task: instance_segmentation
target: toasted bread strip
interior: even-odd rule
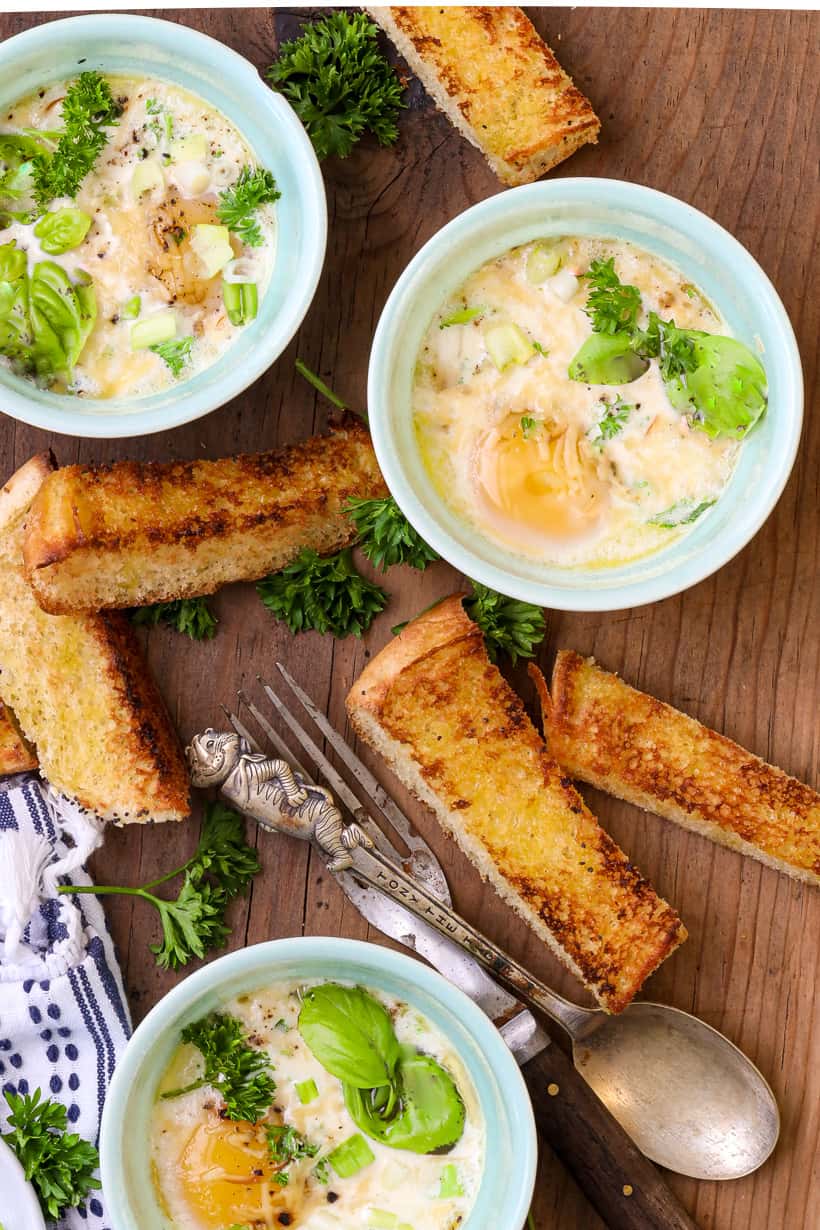
[[[179,820],[188,814],[188,778],[182,754],[160,696],[146,672],[128,621],[120,614],[52,616],[41,611],[25,578],[22,562],[23,521],[31,500],[53,469],[53,460],[46,453],[28,461],[0,491],[0,676],[4,700],[11,706],[26,737],[35,745],[43,774],[54,787],[110,821]]]
[[[601,125],[591,105],[567,75],[520,7],[441,6],[369,7],[365,9],[384,30],[442,111],[472,144],[479,148],[500,180],[509,187],[532,182],[586,143],[596,143]]]
[[[820,885],[820,794],[677,709],[633,688],[618,677],[572,651],[561,650],[556,657],[550,694],[539,670],[529,667],[541,695],[545,735],[550,752],[568,773],[599,788],[801,880]]]
[[[355,528],[343,509],[349,496],[373,497],[386,494],[367,430],[352,416],[338,430],[277,451],[222,459],[167,463],[118,462],[104,467],[70,466],[56,471],[45,482],[35,498],[26,526],[24,554],[27,575],[41,607],[52,613],[121,608],[212,593],[227,582],[260,578],[289,564],[305,546],[329,554],[354,541]]]
[[[662,900],[595,820],[568,779],[549,757],[520,700],[487,656],[481,633],[464,611],[458,594],[418,617],[369,664],[347,697],[348,714],[356,731],[382,755],[401,781],[429,806],[483,875],[588,988],[608,1012],[622,1011],[657,965],[687,937],[676,912]]]
[[[38,767],[37,758],[19,731],[11,710],[0,700],[0,777],[33,770]]]

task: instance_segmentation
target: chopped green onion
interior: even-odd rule
[[[236,326],[242,326],[255,319],[258,311],[258,292],[256,283],[242,283],[230,282],[223,280],[223,301],[230,322]]]
[[[532,344],[517,325],[507,322],[485,329],[484,338],[490,358],[500,372],[512,365],[526,363],[536,351]]]
[[[321,378],[309,369],[301,359],[297,358],[294,365],[298,373],[305,379],[323,396],[340,410],[347,410],[347,405]]]
[[[147,349],[155,345],[171,340],[176,336],[177,328],[176,316],[173,310],[163,310],[133,324],[130,331],[130,342],[132,350]]]
[[[531,250],[526,263],[526,278],[532,285],[539,285],[555,274],[561,267],[566,251],[566,246],[562,240],[541,241]]]
[[[362,1135],[357,1133],[344,1141],[327,1155],[327,1160],[340,1178],[347,1178],[354,1175],[375,1160],[375,1156],[370,1147]]]
[[[483,315],[487,311],[486,307],[482,306],[471,308],[465,307],[454,312],[447,317],[441,320],[439,327],[441,329],[468,323]]]
[[[443,1199],[459,1197],[464,1195],[464,1191],[460,1181],[457,1168],[454,1164],[451,1163],[444,1166],[441,1174],[440,1183],[439,1198]]]
[[[396,1230],[399,1224],[397,1215],[388,1211],[375,1208],[369,1209],[367,1225],[368,1230]]]
[[[315,1100],[319,1095],[318,1088],[314,1079],[310,1078],[304,1081],[296,1083],[295,1088],[301,1104],[306,1105]]]
[[[529,439],[532,433],[538,425],[537,420],[530,416],[521,416],[520,423],[522,434],[525,439]]]
[[[230,233],[227,226],[211,224],[195,224],[191,231],[191,247],[204,268],[205,277],[210,280],[235,258],[230,241]]]
[[[135,295],[124,304],[120,315],[125,319],[136,319],[139,315],[141,308],[141,296]]]

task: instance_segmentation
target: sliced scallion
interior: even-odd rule
[[[251,282],[243,283],[230,282],[223,280],[223,300],[227,315],[231,323],[236,326],[243,326],[255,319],[258,311],[258,294],[257,285]]]
[[[314,1079],[310,1078],[304,1081],[296,1083],[295,1088],[301,1104],[306,1105],[318,1098],[319,1094],[318,1088]]]
[[[341,1179],[351,1177],[375,1160],[375,1156],[364,1137],[357,1133],[344,1141],[327,1155],[327,1160]]]

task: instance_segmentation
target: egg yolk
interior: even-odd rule
[[[498,427],[485,434],[477,448],[474,477],[484,514],[496,529],[511,540],[574,540],[594,534],[599,527],[607,501],[606,489],[597,476],[595,462],[585,454],[579,435],[570,428],[553,429],[550,424],[539,421],[525,433],[520,418],[508,418]]]
[[[207,1230],[222,1230],[226,1227],[259,1221],[269,1224],[271,1213],[287,1210],[287,1193],[272,1181],[264,1136],[254,1125],[228,1122],[215,1118],[195,1126],[182,1151],[179,1160],[179,1182],[186,1204]]]

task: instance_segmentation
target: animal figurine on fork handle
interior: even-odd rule
[[[344,870],[352,865],[351,851],[358,846],[371,847],[373,843],[368,835],[355,823],[346,825],[329,791],[320,786],[307,782],[283,759],[253,752],[244,738],[234,732],[218,732],[210,728],[195,736],[184,751],[193,786],[203,788],[216,787],[227,801],[265,827],[307,840],[314,840],[330,857],[329,869],[334,872]]]

